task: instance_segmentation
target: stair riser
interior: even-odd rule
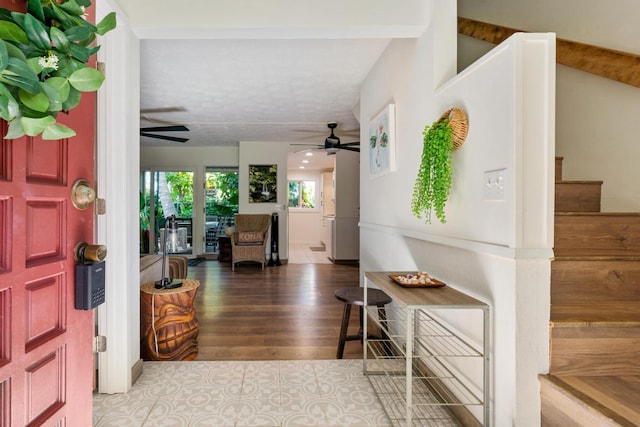
[[[555,187],[555,212],[599,212],[601,207],[601,182],[586,183],[556,182]]]
[[[563,178],[563,170],[562,172],[563,158],[561,157],[556,157],[555,160],[555,180],[560,182]]]
[[[640,375],[640,366],[637,361],[640,353],[640,327],[601,327],[588,326],[584,327],[551,328],[551,352],[550,375],[611,376]]]
[[[551,304],[563,304],[573,301],[584,301],[588,300],[605,301],[635,300],[640,301],[640,261],[572,261],[554,260],[551,264]]]
[[[634,215],[555,215],[555,249],[585,249],[592,250],[597,249],[636,252],[640,251],[640,216]]]

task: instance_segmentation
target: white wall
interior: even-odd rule
[[[560,65],[557,68],[556,155],[564,157],[564,180],[602,180],[602,211],[640,211],[640,192],[636,191],[640,176],[640,169],[636,165],[640,152],[637,136],[640,132],[640,89]],[[637,23],[637,18],[640,14],[640,3],[634,0],[620,0],[615,2],[615,7],[608,3],[597,0],[570,0],[559,2],[552,0],[533,2],[525,0],[459,0],[459,16],[528,31],[553,31],[561,38],[632,53],[640,55],[640,27]],[[460,36],[461,45],[460,56],[462,65],[468,64],[488,50],[492,45]]]
[[[322,211],[320,193],[322,191],[321,180],[322,171],[318,170],[311,170],[307,171],[299,170],[288,170],[288,180],[303,180],[316,182],[316,209],[303,209],[297,210],[289,209],[288,213],[289,217],[289,244],[319,245],[322,238]]]
[[[368,76],[361,89],[361,140],[368,140],[366,124],[388,103],[396,104],[397,171],[371,179],[368,175],[368,151],[361,152],[361,222],[360,257],[362,270],[426,270],[450,285],[490,304],[492,347],[491,357],[492,425],[538,426],[540,422],[537,374],[548,370],[548,342],[549,282],[553,213],[554,40],[552,35],[516,36],[455,78],[456,46],[456,14],[453,2],[440,2],[434,10],[434,23],[419,40],[394,40]],[[447,206],[447,223],[428,225],[412,216],[410,208],[412,190],[422,150],[422,130],[452,105],[463,107],[469,118],[470,131],[466,144],[453,155],[454,172],[452,193]],[[506,169],[506,196],[504,201],[483,201],[484,170]],[[480,325],[468,324],[463,317],[452,315],[447,318],[466,335],[478,340],[481,335]],[[476,385],[483,381],[478,371],[464,372]]]

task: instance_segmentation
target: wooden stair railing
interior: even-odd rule
[[[551,268],[550,371],[550,375],[541,376],[542,426],[640,426],[640,213],[600,213],[600,187],[603,182],[566,181],[562,179],[562,157],[556,161],[556,204],[554,258]]]
[[[556,42],[556,57],[557,63],[640,88],[640,56],[629,53],[558,38]],[[520,30],[474,20],[458,16],[458,33],[494,44],[499,44],[516,32],[527,32]]]

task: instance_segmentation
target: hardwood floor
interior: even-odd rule
[[[196,314],[200,324],[198,340],[199,353],[196,360],[312,360],[335,359],[343,309],[343,304],[334,297],[335,290],[340,287],[359,286],[359,271],[357,266],[326,264],[290,264],[262,269],[256,264],[242,263],[236,266],[236,271],[232,273],[230,264],[216,261],[203,261],[198,266],[189,266],[188,277],[199,280],[201,285],[195,302]],[[345,346],[344,359],[362,358],[362,345],[357,341],[348,341]],[[352,310],[349,333],[356,333],[358,329],[358,310]]]

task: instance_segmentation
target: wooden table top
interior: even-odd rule
[[[416,274],[416,272],[365,272],[366,279],[393,298],[396,301],[408,305],[423,305],[445,307],[472,308],[487,308],[487,304],[463,293],[447,285],[442,287],[432,288],[416,288],[404,287],[398,284],[389,277],[389,275],[405,275],[409,273]]]
[[[176,288],[170,289],[159,289],[155,288],[155,282],[146,283],[140,287],[141,292],[149,294],[173,294],[177,293],[190,291],[198,288],[200,284],[198,280],[190,279],[180,279],[182,282],[182,286]]]

